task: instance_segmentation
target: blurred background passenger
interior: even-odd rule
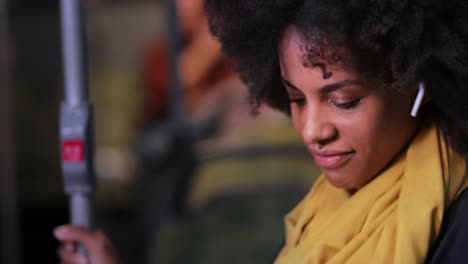
[[[202,107],[213,107],[214,103],[219,109],[230,97],[225,96],[217,100],[208,94],[223,92],[223,83],[236,78],[230,61],[222,53],[218,42],[210,35],[206,18],[203,12],[203,0],[186,1],[178,0],[177,4],[182,43],[182,48],[180,62],[180,76],[184,92],[183,99],[185,114],[190,118],[194,118]],[[143,98],[144,108],[143,124],[164,120],[168,116],[169,102],[169,44],[166,35],[151,43],[144,54],[143,81],[144,94]],[[224,94],[230,90],[224,89]]]

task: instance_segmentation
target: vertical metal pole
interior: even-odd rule
[[[69,105],[74,106],[82,102],[87,99],[87,85],[88,83],[86,71],[86,51],[85,34],[83,22],[83,9],[81,0],[61,0],[62,45],[62,49],[64,68],[65,96],[66,101]]]
[[[20,263],[19,236],[16,183],[15,174],[14,132],[13,111],[13,90],[10,86],[10,47],[8,29],[7,0],[0,0],[0,125],[0,144],[1,148],[0,152],[0,232],[2,249],[0,249],[1,263],[15,264]]]
[[[179,72],[180,67],[181,41],[177,12],[176,4],[176,0],[168,0],[167,3],[167,32],[169,40],[169,87],[169,101],[170,119],[176,123],[182,119],[183,111],[183,96],[182,85]]]
[[[156,263],[158,252],[154,251],[156,247],[154,238],[158,238],[161,225],[167,216],[168,212],[169,201],[173,191],[173,186],[174,178],[179,171],[163,166],[158,171],[160,177],[150,177],[154,171],[153,167],[146,166],[142,181],[144,185],[143,194],[143,198],[152,197],[155,203],[148,203],[148,199],[143,202],[143,207],[145,219],[143,219],[146,233],[144,238],[143,263]],[[167,16],[166,23],[166,33],[168,38],[169,50],[169,56],[168,113],[167,122],[170,128],[163,133],[170,133],[169,137],[178,137],[174,134],[180,134],[184,124],[183,115],[183,95],[182,84],[180,80],[179,67],[180,69],[181,40],[178,23],[176,0],[165,0]],[[177,157],[174,161],[185,158]],[[170,148],[174,147],[171,142]],[[194,0],[184,0],[188,2]],[[168,148],[167,151],[173,151]],[[152,155],[148,153],[144,155]],[[155,181],[156,178],[160,179]]]
[[[60,116],[60,126],[62,157],[62,168],[65,192],[69,195],[71,224],[94,230],[94,202],[95,180],[93,160],[94,145],[93,140],[93,118],[91,106],[88,102],[88,83],[86,59],[87,54],[83,16],[82,0],[61,0],[62,45],[65,93],[65,99],[62,105]]]

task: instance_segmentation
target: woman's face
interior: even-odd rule
[[[415,96],[404,96],[400,94],[394,94],[370,87],[366,87],[360,84],[359,76],[351,71],[328,69],[332,73],[331,77],[325,78],[322,69],[318,67],[310,68],[303,66],[304,59],[301,38],[294,27],[290,27],[285,33],[279,47],[279,56],[282,77],[290,99],[292,117],[295,128],[300,134],[305,145],[313,156],[316,163],[330,183],[339,188],[355,191],[363,186],[379,173],[406,145],[414,134],[417,126],[416,120],[410,116],[410,110]]]

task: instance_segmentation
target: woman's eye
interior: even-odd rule
[[[305,99],[303,98],[289,98],[290,105],[291,104],[298,104],[296,105],[301,106],[305,105]]]
[[[330,100],[331,103],[335,106],[341,109],[346,109],[344,110],[350,109],[356,107],[359,103],[361,101],[362,97],[343,103],[337,103],[333,100]]]

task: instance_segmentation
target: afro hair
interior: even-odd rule
[[[468,2],[456,0],[263,0],[206,0],[205,8],[213,35],[219,39],[225,52],[235,60],[239,74],[249,88],[250,99],[255,110],[264,102],[277,109],[289,113],[289,104],[286,92],[280,81],[280,72],[278,60],[278,44],[286,28],[293,25],[298,29],[304,42],[304,66],[309,67],[322,67],[333,66],[339,63],[352,65],[364,80],[369,84],[403,93],[408,93],[416,89],[418,81],[423,80],[432,99],[424,108],[422,114],[438,123],[451,145],[464,156],[468,156],[468,29]],[[329,53],[324,46],[345,47],[351,55],[350,63],[345,62],[345,56]],[[326,37],[316,39],[322,34]]]

